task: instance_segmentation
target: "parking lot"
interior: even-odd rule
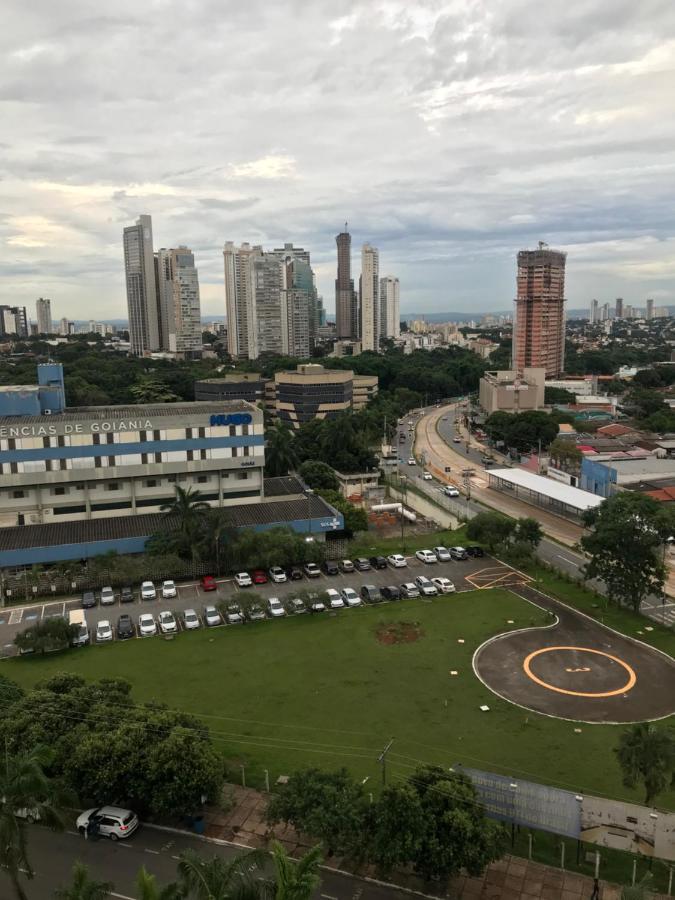
[[[277,597],[284,604],[292,598],[309,592],[318,593],[330,589],[353,588],[358,594],[364,585],[374,585],[379,589],[412,581],[419,575],[447,577],[455,586],[457,592],[528,583],[530,578],[487,556],[432,564],[421,563],[414,555],[404,554],[408,565],[403,568],[372,569],[368,571],[330,576],[322,572],[318,578],[308,578],[276,584],[270,582],[240,589],[232,577],[218,578],[216,591],[204,591],[199,582],[177,583],[177,598],[161,599],[161,583],[156,583],[157,599],[140,601],[140,585],[134,585],[134,602],[120,603],[118,589],[114,604],[84,610],[93,643],[97,623],[105,619],[111,622],[116,640],[115,626],[120,615],[130,614],[135,627],[135,639],[141,639],[138,635],[138,617],[145,612],[157,617],[162,610],[170,610],[175,614],[179,631],[183,630],[182,613],[188,609],[194,609],[203,625],[203,608],[228,600],[244,605],[257,600],[265,610],[268,598]],[[16,650],[13,641],[16,634],[39,621],[56,616],[68,617],[69,611],[82,608],[81,599],[77,597],[63,602],[53,602],[0,610],[0,657],[15,656]],[[404,603],[429,602],[428,598],[400,601]],[[351,615],[354,611],[345,607],[339,614]],[[452,594],[439,598],[451,603]]]

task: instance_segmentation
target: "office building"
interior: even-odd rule
[[[52,334],[51,300],[46,298],[39,298],[36,303],[37,334]]]
[[[391,276],[384,276],[380,281],[380,302],[381,336],[385,338],[391,338],[396,339],[400,337],[400,288],[399,279]]]
[[[337,339],[356,340],[359,336],[358,306],[354,283],[351,274],[351,236],[347,230],[347,222],[344,231],[336,236],[337,254],[337,276],[335,285]]]
[[[496,411],[515,412],[543,409],[545,400],[545,371],[540,368],[526,368],[519,372],[508,370],[485,372],[479,383],[479,402],[481,407],[488,415]]]
[[[159,249],[155,255],[157,287],[160,313],[160,337],[161,349],[178,355],[186,359],[199,357],[202,350],[202,332],[198,272],[195,266],[194,256],[190,249],[184,246],[170,249]]]
[[[161,347],[159,300],[156,283],[152,230],[152,221],[150,215],[141,215],[135,225],[124,228],[123,236],[125,271],[131,353],[140,356],[148,352],[158,351]]]
[[[361,274],[359,284],[360,326],[360,337],[363,351],[379,352],[380,328],[379,274],[379,251],[366,242],[362,248],[362,257]]]
[[[650,298],[646,300],[646,314],[645,316],[647,320],[651,320],[654,316],[654,300]]]
[[[526,250],[518,252],[517,292],[512,351],[512,367],[519,372],[526,368],[544,368],[547,377],[557,377],[563,369],[565,334],[564,297],[566,253],[549,249],[545,243],[540,242],[537,250]]]
[[[617,298],[615,302],[615,319],[622,319],[624,316],[624,303],[623,298]]]
[[[27,337],[29,333],[27,316],[25,307],[20,307],[4,305],[0,305],[0,336],[6,336]]]
[[[590,324],[596,324],[598,321],[599,305],[597,299],[593,299],[590,306],[589,321]]]
[[[331,370],[317,364],[300,364],[295,371],[277,372],[274,377],[273,392],[268,392],[267,406],[275,410],[277,418],[295,430],[315,418],[332,418],[351,409],[359,409],[376,396],[378,389],[378,376],[357,376],[350,370]]]
[[[258,373],[250,373],[239,372],[227,374],[221,377],[196,381],[194,387],[196,401],[228,401],[242,400],[256,405],[265,403],[267,381]]]

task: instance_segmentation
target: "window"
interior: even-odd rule
[[[149,479],[145,481],[145,486],[149,488],[152,488],[157,487],[158,483],[157,479]]]
[[[198,437],[201,438],[205,438],[206,436],[204,427],[200,427],[198,430]]]
[[[167,478],[168,483],[176,484],[177,479],[176,475],[169,475]]]
[[[20,499],[25,497],[25,492],[22,490],[14,490],[13,492],[12,490],[12,495],[13,499]]]
[[[52,493],[55,495],[63,495],[67,492],[65,487],[63,486],[59,486],[52,489]]]
[[[206,475],[200,475],[195,479],[197,484],[198,483],[203,484],[208,482],[210,478]]]
[[[249,475],[249,473],[245,471],[241,472],[237,472],[237,479],[240,480],[244,480],[248,479]]]
[[[116,491],[120,489],[120,484],[117,482],[110,482],[112,483],[107,483],[105,487],[105,490],[110,491]]]

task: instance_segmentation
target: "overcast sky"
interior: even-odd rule
[[[400,276],[402,309],[420,311],[511,309],[514,292],[516,251],[541,239],[568,251],[568,299],[573,307],[623,296],[628,303],[675,303],[675,2],[671,0],[466,0],[459,2],[280,0],[200,0],[98,3],[87,0],[4,0],[0,51],[0,302],[25,304],[34,319],[36,296],[51,296],[55,318],[126,317],[121,231],[141,213],[152,214],[156,246],[191,245],[199,268],[203,314],[223,314],[222,245],[228,239],[274,246],[289,240],[309,248],[328,311],[334,310],[335,236],[347,219],[353,239],[353,274],[360,271],[360,244],[367,240],[380,248],[380,273]]]

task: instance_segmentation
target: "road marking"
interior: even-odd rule
[[[570,564],[577,565],[578,565],[584,561],[582,560],[574,560],[567,558],[567,557],[560,554],[556,554],[557,558],[561,559]]]
[[[70,830],[67,830],[66,833],[70,835],[79,836],[78,832]]]
[[[110,896],[114,898],[117,898],[117,900],[135,900],[135,898],[130,897],[127,895],[123,895],[119,893],[114,892],[110,892]]]
[[[550,647],[544,647],[530,653],[523,662],[523,668],[526,674],[532,681],[549,690],[562,694],[585,698],[605,698],[625,694],[632,689],[637,680],[635,672],[628,664],[618,657],[608,653],[591,648],[568,646],[554,646]],[[620,688],[611,691],[597,692],[580,692],[561,688],[544,681],[531,671],[530,664],[533,659],[544,653],[557,651],[579,651],[605,657],[616,663],[625,669],[628,674],[628,679]]]
[[[331,895],[324,894],[320,894],[321,898],[323,898],[323,900],[338,900],[338,898]]]
[[[144,848],[144,851],[155,855],[160,855],[160,851],[155,850],[148,848]]]
[[[23,615],[24,611],[23,609],[15,609],[11,611],[9,619],[9,625],[15,625],[20,623]]]

